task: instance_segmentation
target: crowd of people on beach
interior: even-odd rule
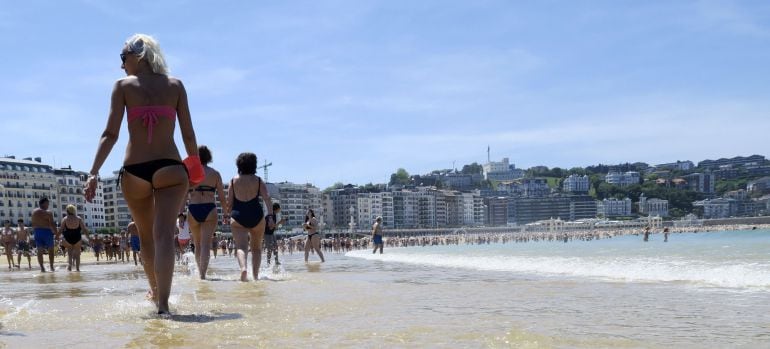
[[[237,260],[240,281],[249,281],[248,267],[254,280],[258,279],[264,250],[267,262],[280,263],[279,253],[303,252],[306,263],[312,253],[325,263],[324,253],[338,253],[370,245],[382,254],[384,246],[430,246],[442,244],[543,241],[604,238],[614,236],[602,232],[526,233],[522,235],[486,234],[385,238],[381,217],[373,223],[371,236],[361,238],[323,237],[314,210],[308,210],[302,225],[305,234],[301,239],[279,238],[275,232],[284,221],[280,214],[280,205],[272,202],[265,183],[257,174],[257,155],[245,151],[234,159],[238,174],[231,178],[226,192],[219,172],[210,166],[213,158],[209,148],[198,143],[188,102],[187,92],[181,80],[169,76],[165,58],[157,41],[149,35],[134,34],[125,41],[120,52],[121,68],[127,75],[113,84],[107,123],[100,136],[92,167],[84,186],[85,200],[90,202],[95,198],[100,179],[98,173],[117,142],[125,115],[129,138],[118,180],[133,221],[120,234],[109,236],[96,235],[88,240],[90,233],[73,208],[61,222],[55,222],[46,198],[41,199],[31,218],[31,231],[21,223],[14,233],[7,222],[3,232],[3,245],[10,269],[19,268],[21,256],[27,256],[30,269],[32,255],[36,255],[41,272],[46,272],[43,256],[48,254],[50,271],[54,270],[55,252],[66,251],[69,270],[80,271],[80,254],[87,248],[91,249],[99,262],[103,252],[107,262],[128,262],[129,249],[136,265],[143,267],[149,286],[147,296],[157,307],[157,314],[163,317],[170,315],[168,304],[175,266],[187,249],[192,250],[200,279],[206,280],[211,254],[216,255],[217,247]],[[219,224],[229,225],[232,236],[225,239],[214,232]],[[186,156],[182,158],[174,136],[177,122]],[[224,218],[219,222],[216,208],[218,199]],[[19,256],[15,264],[11,255],[15,247]]]

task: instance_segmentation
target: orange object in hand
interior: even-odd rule
[[[189,156],[182,161],[186,167],[188,171],[190,185],[193,186],[197,185],[202,182],[205,178],[205,172],[200,160],[199,156]]]

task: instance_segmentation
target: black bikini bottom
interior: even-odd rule
[[[205,222],[211,211],[216,208],[215,203],[199,203],[197,204],[189,204],[188,209],[193,218],[198,222]]]
[[[184,165],[181,161],[173,159],[158,159],[145,162],[123,166],[121,170],[121,176],[123,171],[125,171],[150,183],[152,183],[152,179],[155,173],[160,169],[164,167],[179,165]],[[184,171],[187,171],[186,166]]]

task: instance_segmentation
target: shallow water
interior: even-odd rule
[[[634,236],[587,242],[422,247],[386,250],[382,256],[363,251],[327,256],[327,263],[303,263],[299,254],[283,256],[285,272],[265,275],[257,282],[239,283],[236,262],[231,256],[213,259],[209,281],[196,280],[194,269],[178,265],[172,292],[173,319],[156,319],[151,303],[144,299],[147,287],[141,268],[126,264],[84,265],[80,274],[62,270],[45,274],[24,270],[0,273],[0,345],[12,348],[39,345],[58,347],[101,345],[115,347],[408,347],[584,347],[767,347],[770,341],[770,284],[765,271],[770,263],[770,232],[675,234],[667,244],[657,235],[646,245]]]

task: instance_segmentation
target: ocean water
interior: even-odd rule
[[[137,348],[154,347],[202,348],[243,347],[377,348],[382,347],[445,348],[763,348],[770,347],[770,231],[674,234],[666,244],[658,234],[645,244],[638,235],[595,241],[547,242],[396,248],[386,248],[383,256],[366,250],[327,255],[327,263],[303,263],[301,254],[284,255],[282,269],[265,269],[258,282],[240,283],[234,258],[221,256],[212,262],[209,281],[196,280],[194,266],[177,265],[171,299],[173,319],[156,319],[152,304],[144,299],[147,287],[141,268],[126,264],[87,264],[81,273],[67,273],[57,260],[57,272],[44,274],[31,271],[0,272],[0,348],[101,346]]]
[[[625,236],[595,241],[546,242],[420,247],[393,250],[383,255],[374,255],[360,251],[352,252],[347,256],[371,260],[404,263],[419,266],[428,266],[469,270],[507,272],[512,277],[536,277],[615,282],[664,283],[678,282],[691,287],[721,287],[745,291],[770,291],[770,233],[765,231],[670,234],[669,242],[663,242],[663,234],[651,235],[651,241],[644,243],[640,236]]]

